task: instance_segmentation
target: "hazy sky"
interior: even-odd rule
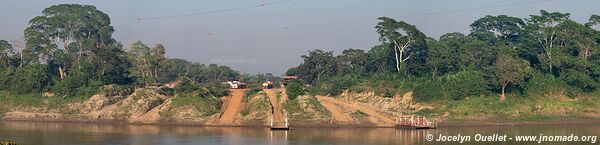
[[[290,67],[298,65],[301,61],[300,56],[313,48],[334,51],[338,54],[344,49],[350,48],[369,49],[378,43],[378,35],[375,30],[376,18],[382,16],[389,16],[415,25],[428,36],[436,38],[448,32],[457,32],[468,33],[471,22],[486,15],[497,15],[504,14],[523,18],[533,14],[538,14],[540,9],[571,13],[571,18],[579,22],[585,22],[591,14],[600,14],[600,0],[432,0],[287,0],[171,0],[167,1],[145,0],[132,1],[120,0],[77,1],[72,0],[1,0],[0,5],[0,38],[8,41],[21,38],[29,20],[41,14],[41,10],[51,5],[67,3],[92,4],[110,16],[115,30],[114,37],[127,46],[138,39],[151,46],[158,43],[166,45],[168,57],[186,59],[194,62],[223,64],[246,73],[272,73],[276,75],[282,74]],[[251,6],[255,7],[223,12],[218,11]],[[143,19],[148,18],[178,15],[182,17],[170,17],[159,19]],[[180,15],[197,14],[189,16]],[[202,12],[212,12],[207,14]]]

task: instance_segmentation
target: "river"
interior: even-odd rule
[[[68,123],[54,122],[34,122],[0,121],[0,140],[10,140],[18,144],[27,145],[43,144],[48,145],[77,145],[84,144],[88,145],[103,144],[151,145],[158,144],[187,144],[191,145],[202,144],[237,144],[252,145],[275,144],[393,144],[407,145],[420,144],[460,144],[458,141],[447,142],[435,141],[440,135],[445,136],[471,136],[471,141],[464,141],[462,144],[539,144],[535,142],[497,141],[489,142],[481,142],[475,141],[475,134],[490,135],[497,134],[512,137],[519,135],[540,136],[538,135],[567,136],[573,134],[577,136],[596,136],[600,135],[600,125],[564,125],[542,126],[529,126],[477,127],[444,127],[433,130],[413,130],[389,128],[297,128],[292,131],[272,131],[267,128],[253,127],[216,127],[182,126],[135,125],[107,124]],[[591,137],[589,137],[589,141],[571,142],[542,142],[542,144],[592,144]],[[427,135],[433,135],[433,141],[427,141]]]

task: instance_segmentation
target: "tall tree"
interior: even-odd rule
[[[408,61],[414,57],[421,57],[415,55],[421,55],[418,53],[423,53],[425,42],[425,35],[416,28],[416,26],[407,23],[403,21],[397,21],[391,18],[387,17],[380,17],[379,20],[381,20],[376,27],[377,31],[380,35],[379,40],[386,44],[390,44],[394,49],[394,54],[396,62],[396,69],[398,73],[402,73],[401,65],[405,65],[404,62]]]
[[[55,52],[61,53],[67,57],[76,56],[76,60],[79,62],[87,56],[92,57],[87,60],[94,60],[97,52],[96,49],[101,49],[113,43],[112,33],[114,30],[110,24],[110,19],[108,15],[98,10],[93,6],[89,5],[67,4],[61,4],[48,7],[42,11],[42,16],[38,16],[29,21],[29,25],[25,31],[25,38],[30,52],[35,52],[32,55],[42,56],[43,63],[51,62]],[[62,61],[58,66],[59,76],[63,80],[67,75],[67,70],[70,65],[71,61]],[[59,44],[62,44],[62,52],[57,51]],[[71,48],[77,51],[64,51]],[[76,53],[74,55],[68,53]]]
[[[153,77],[157,78],[157,80],[165,80],[163,71],[167,65],[166,63],[168,63],[165,56],[166,50],[163,44],[156,44],[151,50],[151,54],[152,58],[151,63],[151,68],[153,72]]]
[[[150,66],[150,62],[152,58],[150,48],[142,42],[140,41],[136,41],[136,42],[132,44],[130,50],[127,52],[129,57],[133,62],[134,66],[131,70],[131,74],[135,77],[136,77],[137,82],[141,84],[147,85],[151,82],[153,82],[152,72]]]
[[[334,74],[335,70],[334,68],[335,64],[335,59],[332,51],[325,52],[325,51],[318,49],[314,49],[316,50],[309,51],[308,55],[302,55],[303,61],[300,65],[293,69],[288,70],[287,75],[298,75],[304,81],[310,83],[315,83],[320,80],[324,76],[328,76]]]
[[[570,13],[548,12],[542,9],[540,12],[541,15],[531,15],[530,18],[526,19],[528,24],[525,28],[525,30],[527,33],[528,41],[536,44],[532,45],[535,49],[530,51],[537,53],[539,60],[548,65],[547,72],[553,72],[553,65],[555,60],[553,60],[554,52],[558,51],[562,48],[556,46],[561,38],[557,36],[557,32],[559,31],[558,26],[562,23],[569,20]]]
[[[475,21],[469,26],[472,28],[471,33],[487,32],[491,32],[500,38],[508,43],[514,43],[523,32],[523,28],[527,25],[522,19],[516,17],[512,17],[503,15],[494,16],[488,15]]]

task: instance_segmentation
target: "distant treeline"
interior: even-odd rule
[[[413,25],[387,17],[381,17],[379,22],[375,27],[380,35],[379,39],[381,43],[366,52],[360,49],[348,49],[336,56],[331,52],[320,50],[309,51],[307,55],[302,55],[303,61],[300,65],[289,69],[286,75],[297,75],[312,87],[307,88],[307,92],[324,95],[335,95],[346,89],[354,91],[374,90],[383,96],[391,96],[401,91],[414,90],[418,100],[428,100],[445,98],[459,100],[466,97],[499,94],[501,100],[505,99],[505,91],[519,96],[532,95],[541,95],[555,91],[572,97],[597,91],[600,84],[600,33],[597,29],[600,23],[600,16],[592,15],[588,22],[580,23],[569,18],[570,13],[550,12],[541,9],[540,13],[526,18],[520,18],[503,15],[493,16],[489,15],[472,22],[469,35],[455,32],[445,34],[437,39],[428,37]]]
[[[31,19],[24,33],[24,41],[14,41],[10,43],[4,40],[0,40],[0,89],[13,93],[36,93],[49,91],[63,97],[71,97],[75,96],[84,97],[90,96],[107,85],[126,87],[141,87],[171,82],[181,79],[186,79],[187,86],[189,91],[200,90],[199,86],[192,83],[211,84],[215,86],[221,85],[222,81],[238,80],[259,82],[276,78],[269,74],[262,74],[254,75],[242,74],[226,66],[219,66],[214,64],[206,65],[198,63],[194,63],[181,59],[170,59],[165,57],[166,47],[160,44],[150,47],[139,41],[130,45],[130,49],[126,51],[123,45],[112,37],[114,31],[108,15],[98,10],[94,6],[73,4],[62,4],[48,7],[42,11],[42,15]],[[203,88],[211,88],[209,85]],[[179,90],[187,90],[183,88]]]

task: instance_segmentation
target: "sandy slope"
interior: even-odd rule
[[[235,121],[235,117],[236,115],[240,110],[241,109],[242,99],[244,95],[245,89],[231,89],[230,99],[229,100],[227,104],[226,109],[223,114],[220,118],[220,122],[223,123],[232,123]]]
[[[321,104],[323,106],[330,112],[333,118],[333,120],[337,122],[348,123],[352,122],[354,120],[346,113],[343,112],[344,108],[341,108],[332,101],[335,101],[331,98],[327,97],[317,97],[318,100]]]
[[[395,124],[394,120],[384,114],[378,113],[376,109],[370,106],[358,103],[349,102],[336,99],[330,97],[318,96],[317,97],[317,98],[325,108],[329,110],[335,118],[333,118],[337,121],[338,120],[348,120],[346,117],[349,117],[350,117],[348,113],[340,110],[332,109],[337,107],[344,108],[359,110],[369,115],[367,118],[370,122],[374,123],[378,126],[392,126]],[[345,114],[345,116],[340,114]]]

